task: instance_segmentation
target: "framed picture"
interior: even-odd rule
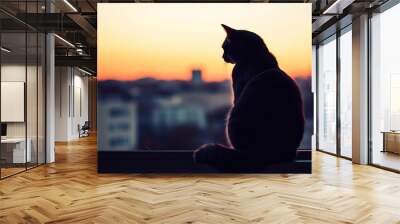
[[[190,172],[311,173],[311,147],[313,99],[311,91],[311,4],[224,3],[99,3],[98,8],[98,172]]]

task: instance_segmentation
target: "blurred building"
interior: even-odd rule
[[[102,122],[98,122],[99,126],[99,135],[98,140],[99,150],[118,151],[123,151],[132,150],[136,149],[138,142],[138,132],[137,123],[138,125],[137,106],[134,101],[127,101],[120,98],[114,97],[116,98],[107,98],[99,101],[99,105],[101,105],[98,110],[98,119]]]
[[[197,85],[201,85],[203,83],[202,76],[202,71],[199,69],[195,69],[193,70],[192,71],[192,84]]]
[[[171,97],[166,99],[162,99],[158,100],[158,105],[153,111],[153,126],[154,130],[163,131],[164,133],[165,129],[170,129],[181,126],[191,126],[203,129],[207,127],[207,121],[205,108],[201,105],[195,103],[197,102],[192,102],[184,101],[183,97],[178,95],[178,96]]]

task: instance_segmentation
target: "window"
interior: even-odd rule
[[[376,165],[387,167],[393,169],[400,170],[400,107],[399,103],[400,95],[400,64],[398,60],[398,54],[400,51],[400,34],[397,27],[400,20],[400,4],[399,4],[381,13],[373,15],[371,19],[371,69],[371,99],[370,114],[371,126],[370,135],[372,143],[371,152],[371,162]]]
[[[340,155],[350,158],[352,157],[352,37],[351,26],[350,26],[343,31],[339,39],[340,43],[340,89],[339,93],[340,99]]]
[[[337,95],[336,86],[336,79],[337,75],[336,68],[336,36],[332,36],[331,38],[319,45],[318,52],[318,126],[318,148],[321,150],[332,153],[336,153],[336,135],[337,130],[336,127],[336,93]]]

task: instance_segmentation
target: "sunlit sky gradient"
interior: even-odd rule
[[[293,77],[302,76],[309,76],[311,72],[311,4],[301,4],[229,3],[134,3],[99,3],[98,8],[98,80],[132,80],[145,77],[150,77],[169,80],[176,79],[182,79],[187,80],[191,78],[191,69],[200,68],[203,72],[203,78],[207,81],[217,81],[229,79],[233,65],[225,63],[222,58],[223,51],[221,45],[226,35],[220,24],[225,24],[237,29],[243,29],[255,32],[263,38],[271,52],[277,57],[280,67]]]

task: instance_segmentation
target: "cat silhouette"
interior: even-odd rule
[[[220,171],[230,172],[251,171],[261,170],[271,164],[290,161],[294,159],[303,136],[305,122],[303,108],[303,104],[300,91],[294,80],[279,68],[276,58],[268,49],[262,38],[258,35],[252,32],[244,30],[237,30],[222,24],[226,34],[222,47],[224,51],[223,56],[224,61],[235,65],[232,72],[232,84],[234,96],[233,106],[227,116],[226,133],[228,145],[218,144],[206,144],[195,150],[193,156],[196,163],[209,165]]]

